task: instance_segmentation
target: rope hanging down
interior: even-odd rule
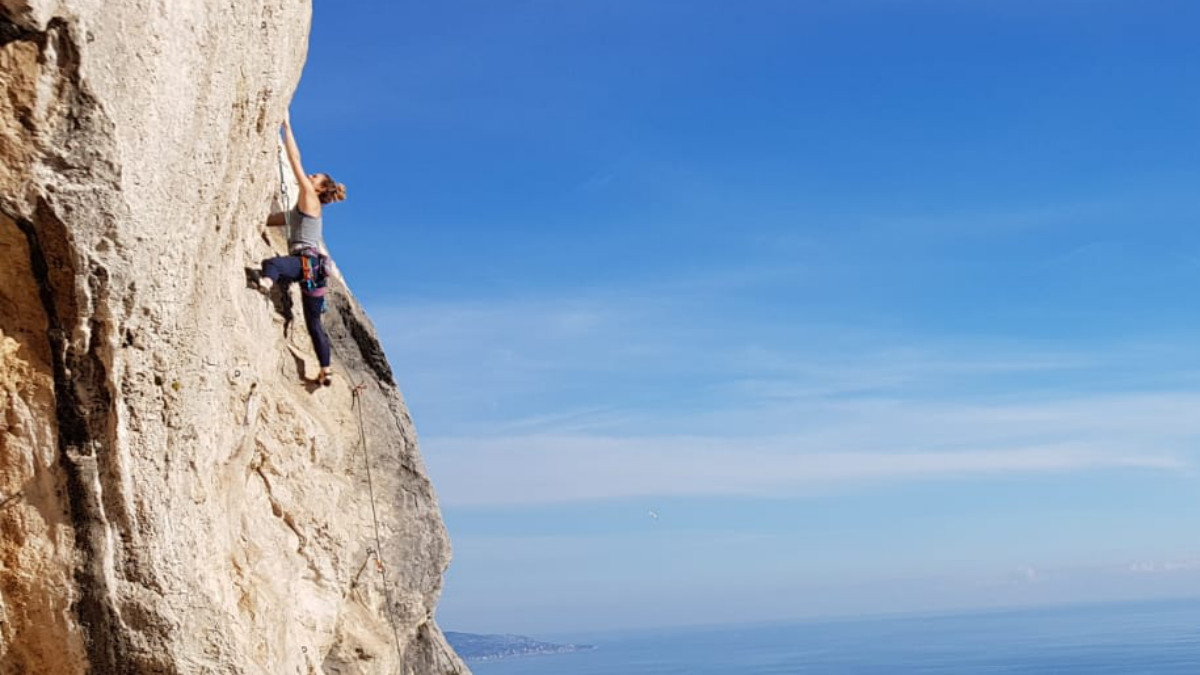
[[[280,210],[284,216],[284,232],[287,240],[291,242],[291,230],[292,226],[289,214],[291,207],[291,201],[288,189],[288,184],[285,163],[285,149],[281,141],[278,146],[277,151],[277,161],[279,170],[280,186]]]
[[[369,456],[367,449],[363,419],[362,406],[362,393],[366,385],[359,383],[350,378],[353,385],[352,392],[357,413],[357,419],[360,437],[360,444],[365,464],[376,547],[373,552],[383,583],[387,615],[392,631],[398,658],[398,665],[403,671],[403,652],[401,645],[394,615],[390,586],[382,558],[382,543],[373,487],[373,481]]]

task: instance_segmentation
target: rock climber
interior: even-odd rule
[[[299,186],[299,195],[295,208],[285,213],[273,214],[267,221],[268,226],[290,225],[288,245],[289,255],[265,259],[257,282],[260,290],[267,295],[275,284],[301,283],[303,313],[307,329],[319,361],[320,369],[317,380],[326,386],[332,385],[331,343],[322,325],[321,319],[325,304],[326,280],[331,268],[331,261],[320,249],[322,241],[322,205],[343,201],[346,196],[345,185],[336,182],[326,173],[307,174],[302,166],[300,153],[290,125],[290,119],[286,115],[281,127],[287,158]]]

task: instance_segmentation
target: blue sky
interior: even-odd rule
[[[710,1],[335,3],[317,0],[309,63],[291,112],[307,164],[348,184],[350,200],[328,211],[327,243],[378,326],[416,421],[456,551],[438,618],[448,629],[533,633],[1200,593],[1200,483],[1195,472],[1200,434],[1200,196],[1200,45],[1193,39],[1200,8],[1189,2]]]

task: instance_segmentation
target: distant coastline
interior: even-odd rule
[[[584,655],[473,662],[470,669],[480,675],[662,675],[666,673],[705,673],[709,675],[778,675],[782,673],[836,673],[840,675],[921,675],[935,672],[962,675],[1012,675],[1028,673],[1152,673],[1156,675],[1196,675],[1200,656],[1200,598],[1169,598],[1158,600],[1077,604],[938,615],[875,617],[821,621],[806,620],[754,625],[734,624],[690,628],[640,629],[606,633],[599,650]]]
[[[477,634],[447,631],[444,634],[448,642],[461,657],[470,661],[484,661],[540,655],[569,653],[594,650],[596,646],[590,645],[560,644],[538,641],[525,636],[505,634]]]

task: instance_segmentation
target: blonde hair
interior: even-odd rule
[[[322,174],[326,179],[318,193],[319,200],[322,204],[326,204],[344,201],[346,198],[346,188],[344,184],[338,183],[328,174]]]

